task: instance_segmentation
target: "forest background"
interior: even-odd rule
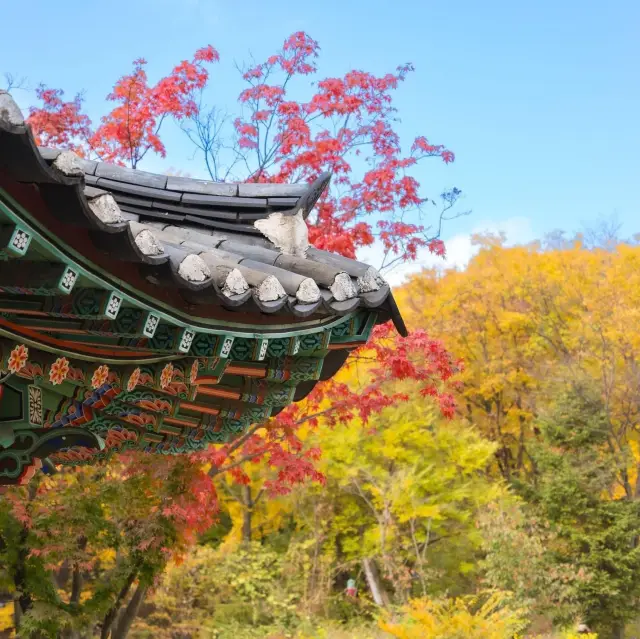
[[[404,341],[383,328],[370,347],[356,354],[337,380],[262,429],[253,429],[239,441],[190,460],[117,459],[105,467],[61,474],[6,493],[0,506],[0,579],[7,603],[2,610],[7,635],[17,625],[21,636],[82,637],[456,637],[571,636],[582,624],[603,637],[633,637],[639,592],[638,519],[639,478],[636,314],[639,249],[635,238],[621,238],[619,224],[607,221],[576,235],[556,232],[523,246],[508,246],[501,234],[476,234],[470,239],[475,255],[463,270],[431,268],[416,275],[395,293],[413,335]],[[214,179],[305,180],[328,168],[334,172],[333,188],[312,219],[311,236],[315,244],[352,256],[374,248],[381,269],[390,277],[427,252],[442,260],[441,230],[463,213],[458,188],[445,189],[438,198],[423,194],[418,179],[434,159],[451,165],[453,152],[416,131],[401,139],[393,95],[413,71],[410,64],[380,75],[357,71],[316,82],[317,42],[298,31],[272,56],[239,68],[245,85],[235,114],[208,107],[204,99],[218,51],[206,46],[157,81],[149,81],[142,59],[114,85],[104,117],[91,122],[81,99],[40,85],[30,99],[29,120],[40,143],[139,168],[165,152],[165,132],[172,127],[189,141],[206,172]],[[8,73],[5,83],[14,95],[29,94],[29,80]]]

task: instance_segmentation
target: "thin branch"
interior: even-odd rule
[[[5,81],[4,82],[5,89],[8,93],[14,90],[28,90],[26,77],[19,78],[8,72],[5,72],[4,77]]]

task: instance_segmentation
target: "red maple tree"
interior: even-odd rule
[[[29,121],[39,144],[68,148],[87,156],[135,167],[149,152],[166,156],[159,129],[168,118],[178,122],[200,153],[213,180],[238,179],[262,182],[312,182],[323,170],[333,173],[332,188],[322,197],[308,221],[310,240],[315,246],[353,258],[359,249],[379,243],[382,270],[417,257],[420,248],[444,256],[440,232],[461,192],[457,189],[444,192],[436,223],[425,227],[425,207],[436,203],[420,194],[420,183],[410,172],[426,159],[436,157],[449,164],[455,155],[442,145],[430,143],[425,136],[416,136],[406,153],[394,128],[396,112],[391,96],[414,68],[408,63],[381,77],[362,71],[351,71],[338,78],[327,78],[312,85],[308,77],[317,72],[318,43],[301,31],[288,38],[279,52],[241,72],[247,86],[239,95],[240,115],[231,118],[203,105],[210,65],[220,58],[212,45],[198,50],[190,61],[183,61],[153,86],[149,85],[144,60],[137,60],[131,73],[118,80],[108,100],[118,103],[94,128],[82,109],[81,95],[65,103],[62,91],[39,87],[37,94],[43,106],[31,108]],[[297,433],[301,425],[344,422],[357,414],[361,419],[407,397],[389,390],[394,380],[416,380],[425,395],[432,396],[446,416],[453,415],[454,403],[447,384],[457,367],[442,345],[420,330],[405,338],[397,337],[389,324],[376,329],[373,341],[352,355],[351,363],[367,361],[366,383],[357,389],[334,380],[320,384],[302,404],[291,406],[264,426],[255,426],[229,444],[212,448],[196,457],[211,464],[211,477],[229,471],[239,483],[249,481],[242,468],[245,463],[263,461],[277,472],[267,486],[272,493],[282,493],[303,480],[323,481],[313,465],[321,451],[306,449]],[[295,84],[298,91],[315,87],[307,100],[293,99],[288,93]],[[212,490],[212,484],[201,481],[195,492]],[[173,462],[164,459],[159,467]]]
[[[113,90],[106,99],[119,104],[101,118],[101,124],[94,129],[89,117],[82,112],[82,96],[78,95],[71,101],[63,101],[64,91],[40,85],[36,91],[37,98],[43,103],[41,107],[32,107],[27,121],[31,126],[38,145],[69,149],[83,156],[95,156],[102,161],[129,165],[134,169],[150,150],[165,158],[166,150],[160,136],[160,130],[167,117],[176,120],[195,116],[197,106],[192,97],[196,91],[206,85],[209,75],[205,64],[219,60],[218,52],[210,45],[197,50],[191,61],[182,61],[166,76],[162,78],[153,86],[149,85],[145,67],[147,63],[143,58],[134,61],[132,73],[122,76],[115,84]]]
[[[212,464],[210,475],[215,476],[229,471],[238,483],[249,483],[249,477],[242,467],[248,462],[263,462],[275,472],[274,477],[265,481],[264,488],[271,494],[287,494],[294,485],[310,480],[324,482],[324,478],[316,469],[314,463],[321,454],[320,450],[306,447],[298,434],[302,425],[314,428],[321,424],[332,426],[348,423],[354,416],[366,423],[371,415],[392,405],[410,399],[406,393],[394,390],[394,381],[413,380],[424,396],[434,397],[443,415],[448,418],[453,417],[455,406],[454,399],[448,388],[450,379],[461,368],[461,362],[453,360],[440,341],[431,339],[424,331],[414,331],[406,338],[397,336],[392,325],[386,324],[376,327],[371,341],[353,352],[345,367],[360,367],[360,383],[354,385],[333,379],[317,385],[310,395],[302,402],[288,407],[265,425],[254,425],[234,441],[219,447],[211,448],[195,456]]]

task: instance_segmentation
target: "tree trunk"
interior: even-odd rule
[[[252,538],[252,512],[254,504],[252,498],[251,485],[244,485],[242,488],[243,518],[242,533],[242,538],[244,542],[250,542]]]
[[[637,464],[636,467],[637,476],[636,478],[634,494],[634,499],[636,500],[640,499],[640,464]]]
[[[122,588],[121,589],[113,605],[106,614],[102,623],[100,635],[100,639],[108,639],[111,632],[112,626],[116,618],[118,612],[130,589],[137,576],[138,569],[136,569],[131,572]]]
[[[29,552],[26,544],[28,533],[28,529],[23,527],[20,533],[19,540],[19,546],[17,554],[17,559],[13,579],[17,595],[14,601],[14,625],[17,633],[19,629],[22,616],[28,611],[32,604],[31,594],[26,591],[26,562]]]
[[[146,586],[139,584],[133,596],[125,609],[120,616],[117,625],[112,634],[112,639],[126,639],[134,620],[145,597],[148,590]]]
[[[624,639],[625,631],[625,624],[621,623],[617,623],[612,627],[611,636],[612,639]]]
[[[14,585],[18,596],[14,601],[14,624],[17,635],[19,629],[22,616],[32,607],[32,598],[30,594],[26,589],[26,562],[29,555],[29,549],[26,545],[29,531],[27,527],[23,526],[20,532],[16,564],[13,577]],[[37,488],[34,481],[28,486],[28,502],[31,502],[35,499]]]
[[[82,572],[78,563],[73,564],[72,583],[70,603],[73,604],[79,605],[83,586],[83,581]],[[87,537],[81,536],[78,540],[78,546],[79,550],[84,551],[87,545]]]
[[[379,606],[384,607],[388,607],[390,603],[389,598],[380,580],[377,568],[373,559],[369,558],[363,559],[363,567],[368,585],[375,603]]]
[[[14,628],[17,634],[21,624],[22,611],[17,598],[15,598],[13,602],[13,608],[14,608],[13,612]]]
[[[80,600],[80,596],[82,591],[82,576],[80,567],[76,564],[73,569],[72,580],[72,585],[71,592],[70,603],[74,604],[78,604]]]

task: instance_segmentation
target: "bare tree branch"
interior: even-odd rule
[[[28,90],[27,81],[26,76],[18,77],[9,72],[4,72],[4,87],[7,92],[10,92],[16,90]]]

